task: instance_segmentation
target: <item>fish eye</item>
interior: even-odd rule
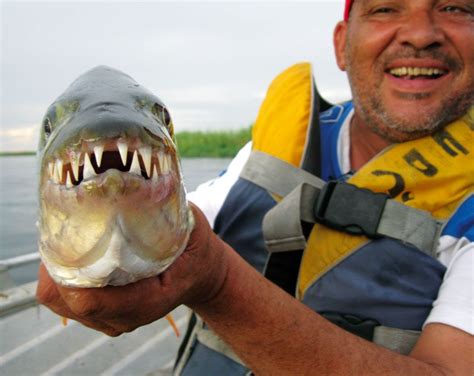
[[[49,118],[45,118],[43,122],[43,127],[44,133],[47,139],[48,136],[49,137],[52,131],[52,128],[51,123]]]
[[[153,110],[155,113],[159,118],[165,124],[168,128],[171,122],[171,118],[168,110],[163,106],[157,103],[156,102],[153,106]]]

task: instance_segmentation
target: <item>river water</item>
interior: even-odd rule
[[[0,157],[0,260],[37,251],[37,232],[36,228],[37,206],[37,175],[36,170],[37,166],[36,157],[32,156],[17,156],[13,157]],[[218,176],[226,167],[230,159],[194,158],[196,159],[183,159],[182,164],[185,181],[188,192],[193,190],[201,183]],[[16,283],[23,283],[34,278],[37,267],[33,265],[19,268],[18,273],[12,273]]]

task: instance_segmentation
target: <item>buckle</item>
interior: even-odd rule
[[[321,315],[325,318],[330,321],[334,324],[349,332],[367,340],[372,341],[373,339],[375,328],[381,324],[373,319],[362,319],[354,315],[347,314],[343,314],[332,312],[322,312]]]
[[[314,210],[315,217],[317,221],[330,227],[355,235],[365,235],[371,238],[376,238],[381,236],[376,232],[387,200],[389,196],[382,193],[376,193],[364,188],[360,188],[348,183],[336,181],[329,181],[321,190],[315,205]]]

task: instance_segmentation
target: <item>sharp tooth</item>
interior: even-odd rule
[[[164,154],[163,152],[159,152],[158,155],[158,161],[161,172],[164,174],[163,170],[165,162],[164,159]]]
[[[63,172],[63,164],[62,160],[58,159],[56,160],[55,169],[55,179],[58,184],[62,182]]]
[[[100,167],[103,153],[104,149],[104,146],[102,145],[98,145],[94,147],[94,151],[96,162],[97,162],[97,166]]]
[[[144,163],[148,178],[149,177],[151,176],[151,148],[150,146],[140,147],[139,151],[142,158],[143,163]]]
[[[163,158],[163,162],[162,173],[163,175],[167,175],[169,173],[171,164],[170,161],[170,156],[167,154],[165,154]]]
[[[127,161],[128,145],[125,143],[121,142],[117,142],[118,149],[121,157],[122,162],[124,166],[126,165]]]
[[[54,176],[54,164],[53,162],[49,162],[48,165],[49,178],[52,179]]]
[[[167,175],[169,172],[169,162],[166,153],[163,158],[163,164],[162,173],[163,175]]]
[[[96,175],[96,174],[91,163],[89,155],[86,153],[85,152],[84,160],[83,179],[84,180],[85,180]]]
[[[69,172],[68,170],[66,173],[66,187],[69,188],[73,186]]]
[[[133,155],[131,167],[129,172],[132,173],[139,175],[141,175],[141,171],[139,162],[138,158],[138,154],[136,150]]]
[[[158,181],[158,171],[157,166],[155,163],[153,170],[152,182],[155,183],[159,182]]]
[[[82,153],[80,151],[79,153],[72,156],[70,160],[71,162],[71,173],[73,178],[77,181],[79,180],[79,170],[80,158]]]

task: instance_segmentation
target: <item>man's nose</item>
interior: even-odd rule
[[[425,10],[418,10],[410,15],[402,27],[398,30],[397,39],[399,43],[413,47],[418,50],[425,49],[436,46],[440,46],[443,42],[445,38],[445,35],[441,27],[435,17],[432,11],[424,9]]]

